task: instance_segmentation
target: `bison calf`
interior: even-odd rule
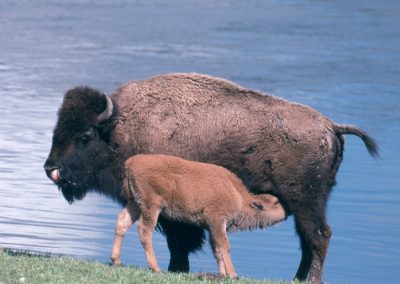
[[[152,244],[152,233],[156,226],[159,214],[168,219],[175,220],[208,229],[210,233],[213,252],[217,261],[219,272],[223,276],[235,277],[236,273],[230,258],[229,249],[229,244],[226,233],[228,231],[243,230],[267,227],[286,219],[286,212],[276,197],[268,194],[253,195],[249,193],[239,178],[225,168],[216,165],[184,160],[176,157],[161,155],[136,155],[127,160],[125,164],[125,171],[126,177],[124,182],[123,193],[128,202],[127,207],[121,211],[118,218],[111,258],[114,264],[120,264],[120,253],[123,237],[135,221],[140,218],[138,225],[139,236],[144,249],[149,267],[154,271],[160,271],[154,252]]]

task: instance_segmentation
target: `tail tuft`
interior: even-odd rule
[[[361,130],[355,126],[349,125],[336,125],[334,129],[335,134],[350,134],[355,135],[361,138],[366,146],[367,149],[370,155],[375,158],[380,158],[379,152],[379,148],[377,144],[374,140],[374,139],[370,137],[367,133]]]

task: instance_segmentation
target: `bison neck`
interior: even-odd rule
[[[118,166],[113,167],[109,167],[104,169],[97,174],[97,185],[93,191],[97,192],[117,202],[123,206],[125,206],[127,202],[122,195],[122,175],[121,177],[122,169]]]

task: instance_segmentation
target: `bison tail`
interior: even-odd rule
[[[334,131],[336,135],[349,134],[355,135],[361,138],[365,144],[370,155],[375,158],[379,158],[379,148],[374,139],[370,137],[367,133],[361,130],[355,126],[349,125],[335,125],[334,130]]]

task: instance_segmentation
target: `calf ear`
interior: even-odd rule
[[[264,208],[262,204],[258,202],[251,202],[249,205],[250,207],[256,209],[260,210],[264,210]]]

